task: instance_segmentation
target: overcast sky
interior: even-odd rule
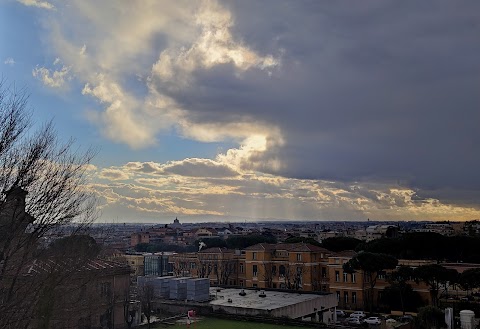
[[[68,1],[4,0],[0,5],[0,72],[8,81],[27,86],[37,122],[53,119],[62,138],[74,137],[80,145],[93,146],[100,150],[90,171],[90,186],[100,197],[102,214],[100,221],[170,222],[176,217],[183,221],[288,219],[297,220],[457,220],[480,219],[480,41],[480,1],[280,1],[186,1],[74,0]]]

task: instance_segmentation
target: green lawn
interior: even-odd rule
[[[171,326],[169,328],[179,328],[202,329],[243,329],[247,328],[256,329],[275,329],[279,328],[286,329],[298,329],[300,328],[305,329],[305,327],[301,327],[289,326],[270,324],[266,324],[255,322],[238,321],[213,318],[203,318],[202,320],[195,323],[192,323],[188,328],[186,324]],[[160,325],[152,328],[166,328]]]

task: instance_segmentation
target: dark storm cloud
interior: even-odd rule
[[[285,144],[267,152],[263,156],[278,156],[285,165],[277,174],[298,178],[332,179],[345,181],[366,180],[398,180],[403,184],[423,191],[422,197],[438,195],[452,202],[463,198],[464,190],[480,191],[480,151],[480,131],[478,127],[480,120],[480,19],[480,2],[418,1],[387,2],[383,1],[341,2],[300,1],[233,1],[227,3],[235,19],[233,34],[259,54],[281,56],[282,65],[269,76],[265,71],[251,69],[236,75],[233,64],[220,65],[208,70],[194,71],[194,82],[188,88],[172,91],[161,90],[173,97],[189,112],[189,118],[197,123],[255,121],[280,127]]]

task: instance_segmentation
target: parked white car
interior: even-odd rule
[[[381,324],[381,319],[378,317],[369,317],[364,320],[365,323],[377,325]]]
[[[344,324],[353,325],[361,325],[362,323],[360,319],[360,317],[349,317],[345,319]]]
[[[397,322],[395,319],[391,318],[390,318],[386,320],[386,324],[390,325],[394,325],[398,323]]]
[[[366,316],[365,312],[361,311],[356,311],[350,314],[351,319],[352,318],[365,318]]]

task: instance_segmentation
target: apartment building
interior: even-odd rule
[[[218,248],[210,248],[202,250],[197,253],[192,253],[176,254],[171,256],[171,261],[173,264],[173,273],[177,276],[189,276],[203,278],[209,278],[212,285],[229,285],[233,286],[240,285],[240,281],[242,277],[239,273],[240,263],[242,263],[242,251],[216,247]]]
[[[53,260],[35,261],[28,269],[28,275],[23,275],[19,278],[22,282],[22,289],[30,287],[37,290],[38,284],[45,284],[46,280],[53,281],[52,277],[60,273],[69,277],[59,284],[55,282],[49,283],[35,296],[38,300],[33,302],[29,300],[27,305],[35,308],[34,319],[25,318],[25,324],[21,326],[29,329],[32,325],[36,327],[63,328],[116,328],[121,329],[125,328],[124,309],[125,300],[128,296],[130,283],[130,268],[124,264],[98,259],[91,259],[80,267],[76,264],[75,260],[69,260],[72,264],[62,269],[68,263],[64,261],[60,263]],[[23,313],[17,307],[12,310],[21,317]],[[17,323],[19,328],[23,320],[19,319]],[[26,296],[30,292],[24,292]]]
[[[144,275],[163,276],[167,276],[172,274],[173,270],[173,266],[170,261],[170,257],[174,254],[170,252],[158,252],[160,253],[148,254],[143,254],[144,260]]]
[[[343,270],[343,265],[347,262],[355,255],[355,251],[344,251],[334,254],[328,258],[328,269],[330,281],[330,292],[336,295],[339,308],[349,310],[368,309],[367,304],[366,295],[370,285],[368,277],[363,275],[362,271],[358,271],[354,273],[348,273]],[[383,292],[386,287],[391,286],[387,280],[387,276],[390,271],[383,271],[378,273],[373,293],[373,305],[378,306]],[[412,280],[409,283],[415,291],[419,293],[422,299],[428,303],[430,300],[429,289],[423,282],[416,282]],[[399,260],[399,265],[405,265],[414,268],[420,266],[434,263],[434,261],[424,260]]]
[[[146,244],[150,243],[150,233],[148,232],[137,232],[139,233],[135,233],[131,234],[130,243],[131,247],[135,247],[138,244],[142,243],[146,243]]]
[[[355,255],[355,251],[346,251],[342,252],[339,252],[334,255],[331,255],[328,259],[328,276],[330,279],[330,292],[336,295],[339,309],[350,309],[354,310],[363,308],[364,304],[364,290],[365,284],[363,276],[361,272],[352,273],[348,273],[343,270],[343,265],[351,259]]]
[[[368,276],[364,276],[362,272],[348,273],[343,270],[343,265],[351,259],[356,253],[352,251],[333,252],[317,246],[305,243],[283,243],[275,244],[261,243],[249,247],[244,250],[231,250],[224,248],[209,248],[196,253],[177,254],[172,256],[171,260],[174,268],[174,275],[178,276],[209,277],[212,285],[226,285],[253,288],[293,289],[293,290],[330,292],[336,296],[339,308],[353,310],[368,309],[367,296],[369,287]],[[384,289],[391,285],[387,280],[390,271],[383,271],[378,273],[373,293],[373,303],[374,307],[382,306],[380,302]],[[411,280],[409,283],[425,303],[430,303],[429,289],[424,283]],[[399,260],[399,265],[405,265],[415,268],[420,266],[435,263],[430,260]],[[458,264],[444,264],[448,268],[458,267]],[[464,268],[472,268],[471,264]]]
[[[126,254],[122,256],[124,257],[125,263],[129,265],[132,270],[131,275],[131,276],[135,278],[139,276],[143,276],[144,274],[144,259],[145,259],[144,255],[140,254]]]
[[[261,243],[245,249],[245,261],[244,270],[246,287],[272,288],[289,289],[309,291],[328,291],[328,256],[332,253],[324,248],[305,243],[277,244],[271,244]],[[242,267],[240,263],[240,273],[242,273]]]

